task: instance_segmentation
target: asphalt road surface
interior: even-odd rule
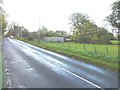
[[[5,64],[8,77],[8,83],[10,88],[101,88],[99,89],[108,88],[118,88],[118,73],[114,72],[89,64],[70,58],[63,55],[58,54],[32,45],[28,44],[18,40],[12,39],[5,39],[3,44],[4,56],[6,60],[5,59]]]

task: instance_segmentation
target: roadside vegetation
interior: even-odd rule
[[[6,80],[6,76],[5,71],[3,58],[2,47],[2,35],[0,33],[0,89],[5,88],[7,87]]]
[[[1,50],[2,52],[1,48],[2,50],[1,46],[2,42],[2,38],[0,34],[0,90],[2,87],[2,53]]]
[[[0,0],[0,89],[5,88],[6,88],[6,76],[4,68],[4,63],[3,58],[2,47],[3,33],[4,33],[7,26],[7,23],[6,16],[5,12],[2,7],[3,1]]]
[[[62,43],[48,42],[40,42],[40,43],[37,41],[31,41],[23,39],[19,39],[21,38],[18,39],[23,41],[39,47],[47,49],[61,54],[66,55],[70,57],[74,58],[78,60],[83,61],[97,65],[106,68],[117,71],[118,69],[118,60],[120,60],[118,56],[118,46],[116,45],[109,45],[93,44],[84,44],[86,45],[78,43],[66,42]]]

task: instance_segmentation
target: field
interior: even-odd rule
[[[114,40],[109,41],[114,45],[115,45],[119,44],[120,46],[120,41]]]
[[[46,42],[40,42],[40,43],[36,41],[32,41],[24,40],[26,42],[37,46],[43,48],[56,52],[61,54],[66,55],[68,56],[76,59],[79,60],[86,62],[91,63],[95,65],[101,66],[105,68],[117,71],[118,69],[118,60],[120,60],[118,56],[118,45],[109,45],[93,44],[87,44],[73,43],[69,42],[59,43],[50,42],[52,43],[48,42],[50,43]]]

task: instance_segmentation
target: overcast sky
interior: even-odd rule
[[[110,14],[110,5],[117,0],[4,0],[4,8],[6,12],[9,16],[9,20],[13,22],[13,21],[17,21],[18,23],[22,25],[30,31],[37,31],[39,27],[39,20],[40,22],[40,26],[44,26],[48,28],[48,30],[62,30],[69,31],[70,29],[69,20],[69,16],[73,13],[77,12],[82,13],[87,13],[91,20],[93,20],[98,26],[102,26],[104,23],[103,21],[106,16]],[[39,18],[40,15],[40,20]]]

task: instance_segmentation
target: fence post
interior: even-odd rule
[[[97,52],[95,45],[94,46],[94,51]]]
[[[108,55],[108,47],[106,45],[106,51]]]
[[[86,49],[85,44],[83,44],[84,48],[85,51]]]

